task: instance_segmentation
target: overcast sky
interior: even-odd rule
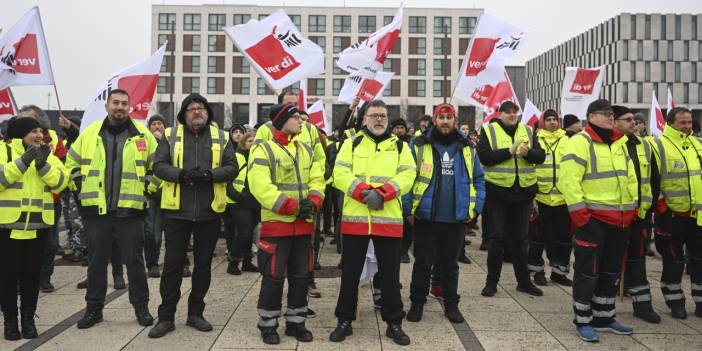
[[[39,5],[50,52],[52,65],[62,104],[64,110],[83,109],[89,100],[109,75],[150,55],[151,4],[200,4],[204,3],[251,4],[278,6],[321,6],[398,7],[400,0],[289,0],[285,1],[255,0],[160,1],[128,0],[55,0],[33,1],[3,0],[0,13],[0,28],[9,28],[32,6]],[[452,8],[456,7],[481,8],[495,17],[521,27],[530,28],[532,32],[520,54],[511,64],[522,65],[527,60],[572,37],[622,12],[651,13],[697,13],[701,12],[700,0],[653,0],[623,1],[601,0],[560,1],[450,0],[405,0],[406,7]],[[47,95],[51,92],[50,108],[57,108],[52,87],[17,87],[12,89],[19,105],[33,103],[45,108],[49,100]]]

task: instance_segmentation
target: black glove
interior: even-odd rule
[[[310,218],[315,211],[315,207],[313,203],[309,200],[305,199],[299,202],[299,212],[296,218],[304,219],[302,220]]]
[[[197,171],[191,170],[186,170],[184,169],[179,172],[178,178],[178,182],[182,184],[193,184],[194,173]]]
[[[364,196],[363,201],[368,207],[369,209],[374,210],[380,210],[383,208],[384,200],[383,198],[377,191],[373,190],[369,190]]]
[[[39,149],[38,154],[35,160],[35,166],[37,170],[39,170],[45,166],[48,158],[51,153],[51,149],[49,145],[48,144],[44,144],[37,149]]]
[[[209,170],[196,170],[198,171],[193,171],[192,180],[195,184],[211,184],[213,179],[212,172]]]
[[[22,162],[27,166],[31,165],[32,160],[33,162],[39,154],[39,147],[29,146],[21,157]]]

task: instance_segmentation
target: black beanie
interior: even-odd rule
[[[35,119],[30,117],[20,117],[13,120],[9,122],[7,134],[7,139],[21,139],[25,137],[28,133],[37,128],[40,128],[39,122]]]
[[[392,129],[396,127],[397,126],[404,126],[407,130],[407,124],[405,120],[401,118],[396,118],[398,119],[393,120],[390,125],[390,129]]]
[[[281,130],[285,124],[295,113],[299,113],[299,110],[295,106],[287,104],[277,104],[272,106],[270,110],[269,115],[273,125],[276,129]]]
[[[628,113],[632,113],[632,111],[628,108],[624,106],[618,105],[613,105],[612,108],[614,115],[614,119],[617,119],[622,116]]]
[[[156,121],[160,121],[164,126],[165,127],[167,127],[167,124],[163,116],[159,114],[155,114],[149,118],[147,123],[147,127],[150,127],[152,123]]]
[[[577,116],[576,116],[572,114],[567,114],[564,116],[563,123],[563,127],[564,129],[567,128],[572,125],[578,123],[580,123],[580,121]]]

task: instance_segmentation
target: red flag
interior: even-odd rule
[[[328,123],[327,118],[325,111],[323,100],[320,99],[310,106],[309,111],[308,109],[309,119],[310,123],[323,130],[328,134],[330,133],[330,123]]]
[[[650,131],[652,135],[657,136],[662,135],[665,125],[665,118],[663,114],[657,99],[655,90],[652,93],[652,104],[650,113],[649,120]]]
[[[0,90],[0,121],[11,117],[17,115],[17,110],[11,98],[9,88]]]
[[[527,98],[525,101],[525,106],[523,111],[522,116],[521,122],[530,126],[534,129],[537,127],[541,113],[535,105]]]
[[[496,86],[492,88],[491,92],[484,105],[486,116],[483,122],[486,123],[500,115],[499,108],[504,101],[510,101],[519,106],[519,102],[510,80],[506,72],[504,72],[504,80],[498,83]]]

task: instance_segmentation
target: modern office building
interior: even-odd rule
[[[197,92],[205,96],[213,103],[217,120],[224,126],[232,123],[248,123],[250,114],[262,121],[267,118],[267,109],[277,99],[223,31],[224,27],[245,23],[251,19],[262,19],[279,7],[247,5],[153,5],[151,47],[155,51],[165,40],[169,41],[167,54],[162,67],[155,101],[159,112],[169,115],[171,96],[177,107],[188,93]],[[405,8],[401,36],[385,63],[384,70],[395,72],[395,77],[384,93],[383,99],[390,107],[390,116],[401,116],[413,122],[424,114],[431,114],[433,107],[442,102],[444,96],[450,96],[454,83],[450,77],[458,72],[481,9],[465,8]],[[392,20],[397,8],[323,7],[287,7],[285,11],[302,33],[322,47],[325,53],[325,73],[308,81],[309,96],[322,98],[337,124],[347,106],[336,100],[347,73],[335,67],[334,62],[343,49],[363,39]],[[464,121],[475,121],[475,108],[471,106],[459,106],[459,118]],[[444,49],[448,58],[444,62]],[[448,78],[444,84],[444,72]]]
[[[693,109],[693,117],[699,120],[702,116],[702,83],[698,80],[702,75],[702,14],[623,14],[615,16],[526,62],[527,97],[540,108],[559,108],[564,73],[567,66],[588,67],[605,66],[606,72],[600,97],[608,99],[614,104],[622,104],[642,112],[647,116],[651,106],[652,91],[655,91],[661,107],[665,109],[667,101],[667,89],[670,88],[676,103]]]

